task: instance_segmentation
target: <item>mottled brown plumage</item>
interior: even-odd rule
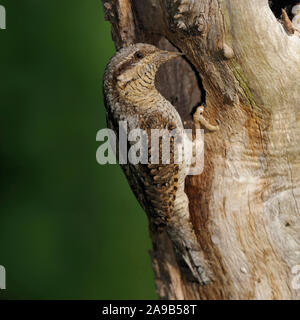
[[[122,49],[112,58],[105,71],[104,80],[104,92],[108,126],[114,130],[118,135],[119,121],[127,121],[129,131],[138,128],[146,130],[150,139],[150,129],[166,129],[171,130],[176,129],[179,134],[179,138],[183,141],[185,133],[181,119],[174,106],[161,95],[155,87],[155,76],[160,65],[173,58],[179,57],[180,53],[173,53],[161,50],[151,45],[145,44],[136,44]],[[204,284],[208,282],[209,278],[205,271],[205,265],[203,255],[199,246],[194,247],[197,242],[189,217],[188,200],[184,190],[184,181],[189,169],[185,161],[179,164],[174,163],[174,151],[171,147],[171,159],[170,164],[163,164],[160,157],[160,164],[136,164],[123,164],[122,167],[130,185],[138,200],[148,215],[151,229],[156,233],[165,227],[173,243],[179,266],[188,267],[195,279]],[[149,152],[153,152],[148,143]],[[133,144],[128,141],[128,145]],[[161,143],[157,148],[161,148]]]

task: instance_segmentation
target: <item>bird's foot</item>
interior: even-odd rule
[[[210,131],[217,131],[219,128],[219,126],[215,126],[211,124],[205,119],[203,115],[204,109],[204,107],[202,106],[198,106],[195,113],[194,113],[193,117],[195,125],[196,128],[200,129],[201,127],[201,125],[206,129]]]

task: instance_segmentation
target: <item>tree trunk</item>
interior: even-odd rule
[[[205,165],[202,175],[187,177],[185,187],[190,203],[190,215],[196,235],[212,274],[211,283],[202,286],[187,280],[178,268],[170,241],[166,233],[151,235],[153,243],[152,258],[157,290],[160,297],[166,299],[300,299],[300,290],[293,289],[293,267],[300,264],[300,146],[298,138],[300,123],[300,39],[297,34],[290,35],[274,15],[267,0],[103,0],[106,17],[112,24],[112,35],[117,48],[137,42],[151,43],[163,49],[179,50],[185,54],[185,58],[175,60],[162,67],[158,74],[157,85],[164,96],[175,105],[187,128],[192,125],[192,109],[201,103],[206,105],[205,116],[213,124],[219,123],[219,131],[205,133]],[[275,11],[281,1],[271,1]],[[296,1],[284,1],[292,5]]]

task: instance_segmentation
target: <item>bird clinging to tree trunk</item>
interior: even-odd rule
[[[147,44],[135,44],[120,50],[111,60],[106,69],[104,76],[104,93],[107,111],[107,121],[109,127],[119,134],[119,121],[126,121],[129,131],[136,129],[144,129],[150,139],[151,130],[156,129],[160,130],[165,129],[169,131],[176,130],[177,136],[181,142],[186,138],[182,121],[174,106],[159,93],[155,86],[155,80],[156,72],[162,64],[183,54],[176,52],[168,52]],[[189,163],[184,160],[180,163],[175,163],[174,144],[170,156],[170,163],[166,164],[162,163],[162,156],[159,157],[159,164],[149,160],[146,164],[139,163],[135,164],[130,163],[121,165],[131,187],[150,220],[150,231],[155,232],[161,232],[165,227],[174,246],[177,262],[179,266],[190,272],[184,272],[190,275],[189,279],[196,280],[202,284],[208,283],[210,279],[202,252],[200,247],[195,239],[196,236],[190,222],[188,199],[184,191],[184,184],[185,178],[189,171]],[[198,127],[200,122],[210,130],[215,130],[218,128],[208,124],[202,115],[202,108],[198,108],[194,117]],[[153,160],[153,146],[150,141],[146,150],[150,155],[149,159]],[[162,149],[161,140],[158,147],[160,153]],[[133,142],[127,141],[130,147]]]

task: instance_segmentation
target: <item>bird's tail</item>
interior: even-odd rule
[[[204,256],[203,252],[198,241],[191,222],[190,221],[188,206],[188,200],[186,197],[186,201],[182,201],[180,209],[178,206],[173,215],[167,225],[167,231],[173,244],[177,262],[182,271],[182,273],[186,275],[189,280],[198,282],[202,285],[209,284],[212,278],[209,272],[209,268]]]

